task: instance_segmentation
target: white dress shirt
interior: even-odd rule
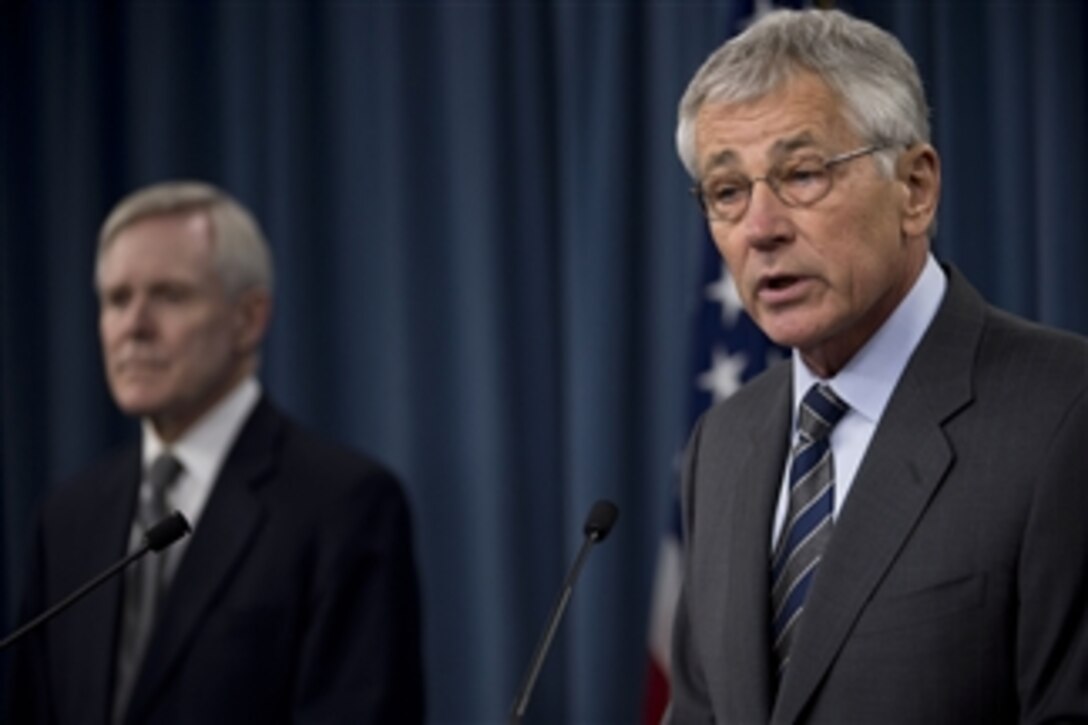
[[[222,400],[202,417],[179,439],[168,447],[163,443],[148,420],[142,422],[142,455],[144,478],[141,487],[148,485],[146,477],[152,462],[167,449],[182,464],[182,471],[167,491],[167,509],[181,511],[195,532],[202,512],[221,468],[242,427],[260,398],[261,390],[259,382],[253,377],[248,377],[238,385]],[[188,540],[184,539],[162,553],[166,558],[166,579],[172,578]],[[142,533],[134,523],[130,541],[130,550],[141,542]]]
[[[915,349],[936,315],[947,286],[947,279],[931,253],[911,290],[884,324],[836,375],[826,380],[820,378],[807,367],[795,351],[792,360],[793,386],[793,417],[791,445],[797,441],[797,411],[805,394],[814,383],[827,382],[836,394],[851,407],[829,436],[834,463],[834,516],[838,515],[852,486],[857,471],[892,394]],[[788,503],[790,461],[787,459],[778,499],[772,535],[772,544],[777,541],[784,525]]]

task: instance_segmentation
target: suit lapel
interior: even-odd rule
[[[233,573],[241,563],[263,521],[264,511],[259,489],[273,467],[280,418],[263,399],[246,424],[226,460],[174,578],[133,694],[127,719],[131,723],[145,720],[145,710],[168,680],[171,670],[176,667],[193,638],[199,635],[199,629],[208,611],[224,594]]]
[[[761,396],[759,405],[748,410],[736,409],[732,413],[738,420],[757,420],[755,427],[745,427],[745,437],[736,437],[719,452],[710,453],[715,470],[736,471],[737,486],[716,488],[723,495],[707,501],[716,501],[712,521],[718,525],[705,527],[711,532],[710,553],[720,555],[715,571],[707,579],[718,584],[710,593],[717,592],[710,610],[718,620],[712,631],[721,633],[715,640],[720,642],[725,656],[722,668],[714,677],[714,688],[726,687],[724,699],[730,703],[730,712],[742,721],[767,722],[772,690],[769,629],[769,595],[770,527],[788,445],[790,403],[789,364],[782,364],[763,381],[772,391],[770,399]]]
[[[846,640],[855,622],[912,532],[955,457],[942,426],[971,401],[971,364],[981,331],[984,308],[981,300],[954,271],[942,307],[907,368],[871,441],[813,585],[772,718],[776,722],[792,722],[798,718]]]

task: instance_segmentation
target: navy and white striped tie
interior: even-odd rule
[[[786,667],[805,599],[823,552],[831,535],[834,500],[834,467],[828,438],[831,431],[849,408],[826,384],[816,384],[805,394],[798,412],[799,439],[793,450],[789,478],[789,496],[786,522],[772,557],[771,582],[773,648],[780,676]]]

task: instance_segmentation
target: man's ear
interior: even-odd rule
[[[936,217],[941,185],[939,156],[934,148],[928,143],[919,143],[908,148],[900,157],[897,170],[897,176],[906,187],[907,193],[904,203],[902,221],[902,231],[905,237],[912,238],[926,235]]]
[[[235,339],[238,346],[241,350],[248,352],[256,351],[260,346],[266,332],[270,319],[272,302],[270,294],[266,290],[256,289],[250,289],[240,294],[234,308]]]

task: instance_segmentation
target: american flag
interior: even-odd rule
[[[712,242],[707,237],[704,241],[702,292],[700,303],[695,311],[692,341],[692,365],[689,409],[691,426],[709,406],[730,396],[745,382],[788,353],[768,340],[743,309],[737,290],[729,273]],[[646,725],[660,723],[670,698],[669,678],[672,625],[680,589],[682,537],[680,505],[677,474],[669,519],[658,554],[652,595],[648,637],[649,662],[643,696],[643,718]],[[758,2],[741,11],[734,25],[740,30],[752,19],[773,9],[770,1]]]
[[[786,354],[767,339],[743,309],[731,276],[711,243],[707,242],[704,264],[703,294],[696,318],[690,410],[692,422],[712,404],[730,396],[746,381]],[[658,555],[652,597],[648,640],[649,663],[644,695],[644,723],[659,723],[669,701],[669,658],[672,624],[680,589],[682,536],[679,495],[677,490],[671,505],[672,509]]]

